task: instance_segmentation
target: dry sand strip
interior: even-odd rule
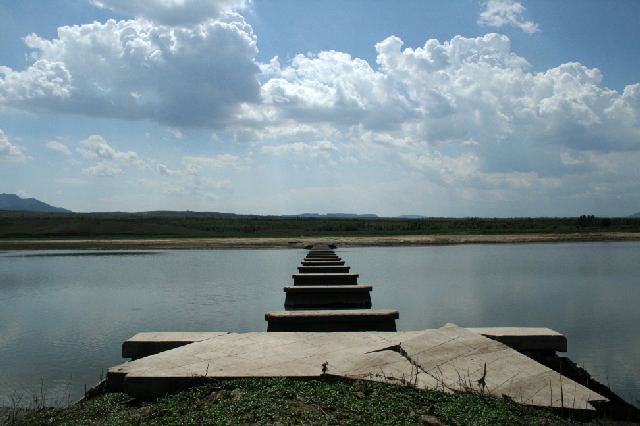
[[[406,246],[452,245],[461,244],[501,244],[567,242],[585,242],[640,241],[640,233],[601,232],[597,233],[548,234],[477,235],[418,235],[358,237],[310,237],[288,238],[165,238],[99,239],[44,239],[0,240],[0,250],[73,250],[90,249],[104,250],[159,249],[183,249],[278,248],[292,248],[296,249],[315,244],[333,244],[339,247]]]

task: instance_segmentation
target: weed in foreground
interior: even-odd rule
[[[190,424],[233,425],[243,424],[264,425],[280,424],[333,425],[362,425],[366,424],[397,425],[423,424],[425,416],[435,416],[444,424],[471,425],[513,425],[528,424],[563,425],[569,423],[548,411],[519,406],[510,402],[484,397],[450,394],[382,383],[330,378],[315,380],[300,380],[280,378],[258,379],[216,380],[155,401],[136,401],[125,394],[113,393],[64,408],[41,410],[22,420],[18,419],[12,424],[85,425],[167,425]]]

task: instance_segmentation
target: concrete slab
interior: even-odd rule
[[[357,273],[306,273],[302,274],[293,274],[294,285],[355,285],[359,276]]]
[[[372,291],[372,286],[360,285],[331,285],[325,286],[316,285],[312,286],[284,286],[284,292],[289,293],[333,293],[337,294],[342,293],[347,293],[368,292]]]
[[[415,365],[419,366],[419,371],[436,380],[443,389],[458,390],[462,388],[481,390],[480,381],[485,383],[484,391],[498,396],[507,395],[517,402],[530,405],[584,409],[590,409],[589,400],[605,398],[600,396],[594,397],[594,392],[585,387],[573,382],[541,364],[497,341],[451,324],[440,329],[430,331],[428,340],[419,335],[402,343],[402,348]]]
[[[567,352],[567,340],[564,335],[548,328],[507,327],[491,327],[489,328],[467,328],[467,330],[478,333],[503,343],[512,348],[522,352],[537,351],[542,351]]]
[[[194,343],[114,367],[108,370],[107,383],[109,390],[126,392],[138,398],[154,397],[207,378],[261,377],[318,377],[325,374],[411,385],[421,388],[435,388],[450,392],[471,391],[511,398],[518,403],[593,411],[590,401],[607,401],[604,397],[555,372],[499,342],[454,325],[448,325],[440,329],[400,333],[368,332],[305,333],[232,333],[216,335]],[[478,382],[484,377],[484,389]]]
[[[122,357],[125,358],[137,359],[182,346],[192,343],[227,334],[230,332],[162,332],[158,333],[150,332],[148,333],[139,333],[134,336],[123,343],[122,348]]]
[[[308,261],[304,260],[300,263],[304,266],[340,266],[345,264],[345,261],[341,260],[312,260]]]
[[[322,265],[304,266],[298,266],[299,273],[348,273],[350,269],[350,266],[336,265],[337,266],[331,265]]]
[[[319,255],[335,255],[335,251],[330,249],[323,250],[321,249],[312,249],[308,251],[308,255],[310,256]]]
[[[342,261],[341,257],[335,256],[318,256],[312,257],[308,256],[303,259],[303,261]]]
[[[337,286],[285,286],[284,290],[286,294],[285,303],[285,308],[317,308],[340,309],[351,309],[356,308],[367,309],[371,307],[371,295],[372,287],[355,285]]]
[[[487,328],[467,328],[467,330],[495,339],[517,351],[547,350],[566,351],[566,338],[561,334],[553,330],[546,328],[509,327],[491,327]],[[122,344],[122,358],[138,358],[154,354],[192,343],[223,335],[230,334],[229,332],[148,332],[136,334]],[[422,331],[415,331],[411,332],[400,332],[394,333],[403,339],[422,333]],[[557,345],[557,336],[562,336],[565,345]],[[552,336],[554,339],[544,340],[539,339],[542,334]],[[509,338],[502,341],[498,337],[506,334]],[[291,289],[300,287],[287,287]],[[360,287],[371,287],[369,286],[356,286]],[[541,344],[546,341],[547,345]]]
[[[371,331],[396,331],[395,321],[399,316],[398,311],[385,309],[340,309],[338,310],[303,310],[266,312],[265,319],[268,323],[267,332],[342,332],[352,331],[356,332]]]

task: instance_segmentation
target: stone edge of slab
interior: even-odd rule
[[[467,328],[467,330],[480,334],[498,341],[516,350],[522,351],[543,350],[552,350],[565,353],[567,349],[567,340],[565,336],[549,328],[513,327],[486,327],[484,328]],[[185,345],[226,334],[232,334],[229,332],[144,332],[134,335],[122,344],[122,358],[138,358],[176,348]],[[417,332],[388,332],[400,336],[407,333],[419,333]]]

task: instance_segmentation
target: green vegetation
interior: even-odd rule
[[[439,421],[444,424],[467,425],[560,425],[573,424],[570,420],[556,416],[549,410],[522,406],[500,399],[470,395],[452,394],[379,383],[330,378],[323,380],[298,380],[281,378],[220,380],[182,391],[177,394],[149,402],[136,401],[121,393],[106,394],[90,400],[64,408],[39,410],[22,419],[9,419],[13,425],[39,425],[171,425],[196,424],[227,425],[250,424],[254,425],[293,424],[318,425],[366,425],[370,424],[391,425],[434,424],[429,422]]]
[[[175,238],[216,238],[281,237],[285,238],[331,236],[390,236],[403,235],[472,234],[496,235],[538,233],[640,232],[640,218],[600,218],[585,215],[573,218],[432,218],[412,219],[390,218],[338,218],[259,216],[244,216],[217,213],[167,212],[130,214],[126,213],[43,213],[0,211],[0,239],[61,238],[128,238],[132,237]]]

